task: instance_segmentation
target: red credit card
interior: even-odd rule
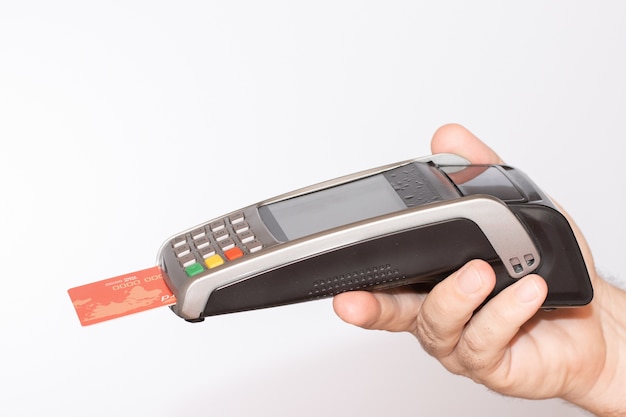
[[[161,270],[158,266],[69,289],[68,292],[82,325],[86,326],[162,306],[174,304],[177,300],[166,284]]]

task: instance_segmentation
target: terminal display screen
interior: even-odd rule
[[[391,185],[383,175],[380,174],[319,191],[263,206],[258,209],[266,225],[277,240],[282,241],[292,240],[351,223],[406,209],[406,205]]]

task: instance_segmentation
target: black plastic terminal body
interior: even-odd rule
[[[422,227],[343,248],[320,256],[324,257],[323,262],[316,257],[300,261],[217,290],[212,294],[204,312],[206,316],[267,307],[334,296],[342,292],[357,290],[377,290],[412,284],[422,284],[421,289],[426,290],[472,259],[482,259],[492,264],[497,276],[497,284],[491,297],[516,281],[508,275],[496,253],[478,226],[469,220],[453,219],[448,221]],[[532,233],[542,255],[542,262],[535,271],[547,280],[549,292],[543,307],[550,308],[585,305],[591,301],[593,294],[584,260],[568,223],[562,215],[549,207],[528,205],[511,207]],[[395,250],[380,250],[384,247]]]

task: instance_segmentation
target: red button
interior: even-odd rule
[[[238,247],[234,247],[224,252],[224,254],[228,260],[233,260],[242,257],[244,254],[242,250]]]

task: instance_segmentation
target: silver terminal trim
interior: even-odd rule
[[[307,194],[352,181],[391,170],[392,169],[418,162],[425,163],[432,162],[438,165],[470,165],[470,162],[458,155],[449,153],[441,153],[407,160],[366,170],[343,176],[302,188],[262,201],[258,205],[265,205],[296,197],[302,195]]]
[[[259,274],[312,256],[366,240],[452,219],[468,219],[477,224],[485,235],[502,261],[511,277],[519,278],[534,271],[541,263],[539,252],[522,224],[503,202],[494,197],[486,195],[474,195],[456,200],[432,204],[356,223],[327,232],[321,233],[266,249],[258,254],[254,254],[233,262],[227,268],[219,268],[207,275],[192,279],[184,286],[179,289],[175,308],[178,315],[189,320],[197,319],[201,317],[212,292],[217,289],[236,283]]]

